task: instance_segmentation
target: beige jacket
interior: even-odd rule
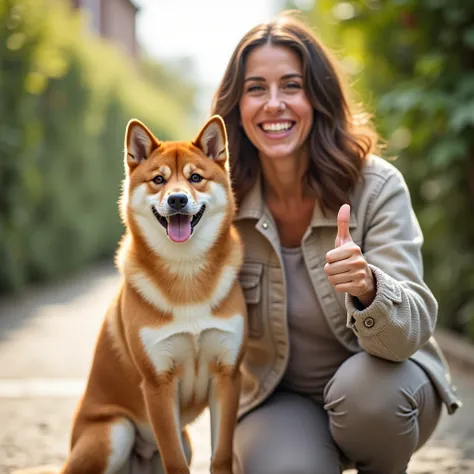
[[[436,342],[432,336],[437,318],[437,302],[423,280],[421,249],[423,238],[418,222],[412,210],[409,192],[401,174],[393,165],[378,157],[370,156],[364,170],[365,184],[358,187],[352,195],[350,229],[352,238],[361,248],[376,277],[377,291],[375,299],[369,307],[359,311],[350,296],[337,293],[329,282],[324,271],[326,253],[333,248],[337,229],[337,214],[323,215],[319,207],[315,208],[311,223],[303,238],[302,247],[305,262],[315,291],[331,329],[339,341],[353,353],[364,350],[373,355],[392,361],[413,360],[426,370],[451,415],[461,404],[454,392],[446,362]],[[259,179],[241,204],[235,223],[242,236],[245,248],[245,258],[240,277],[249,313],[249,343],[243,366],[243,383],[239,414],[241,416],[265,400],[282,378],[288,361],[289,349],[285,279],[276,225],[262,197]]]

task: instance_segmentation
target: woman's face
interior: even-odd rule
[[[248,55],[244,75],[244,86],[239,105],[242,127],[250,140],[260,153],[261,158],[267,158],[272,160],[292,156],[296,158],[306,145],[313,121],[313,109],[303,88],[303,70],[301,62],[297,54],[292,50],[282,46],[264,45],[256,48]]]

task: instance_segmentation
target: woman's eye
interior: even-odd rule
[[[154,177],[152,181],[156,184],[159,185],[165,183],[165,179],[161,175],[157,175],[159,176]]]
[[[260,85],[252,85],[247,88],[247,92],[256,92],[264,90],[264,88]]]
[[[297,89],[301,89],[302,87],[299,83],[293,82],[289,83],[287,85],[288,88]]]
[[[190,177],[190,181],[194,183],[198,183],[202,181],[203,177],[202,177],[198,174],[197,173],[193,173]]]

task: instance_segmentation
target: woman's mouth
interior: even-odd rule
[[[290,134],[296,123],[295,121],[281,121],[277,122],[263,122],[258,125],[259,127],[264,133],[268,138],[272,138],[277,139],[283,138]]]

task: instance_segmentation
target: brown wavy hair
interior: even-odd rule
[[[254,27],[240,40],[231,57],[221,82],[213,98],[211,112],[222,116],[227,127],[233,186],[237,201],[239,204],[252,186],[260,170],[260,163],[257,150],[247,137],[240,123],[239,103],[243,92],[246,60],[250,52],[260,46],[268,44],[287,47],[294,51],[302,61],[304,89],[314,111],[312,128],[308,139],[310,161],[306,176],[322,208],[337,211],[342,204],[349,202],[349,195],[362,176],[362,165],[367,156],[375,150],[378,138],[370,123],[369,116],[349,101],[349,89],[344,83],[344,75],[339,71],[336,59],[316,37],[309,27],[291,13],[284,12],[274,20]]]

